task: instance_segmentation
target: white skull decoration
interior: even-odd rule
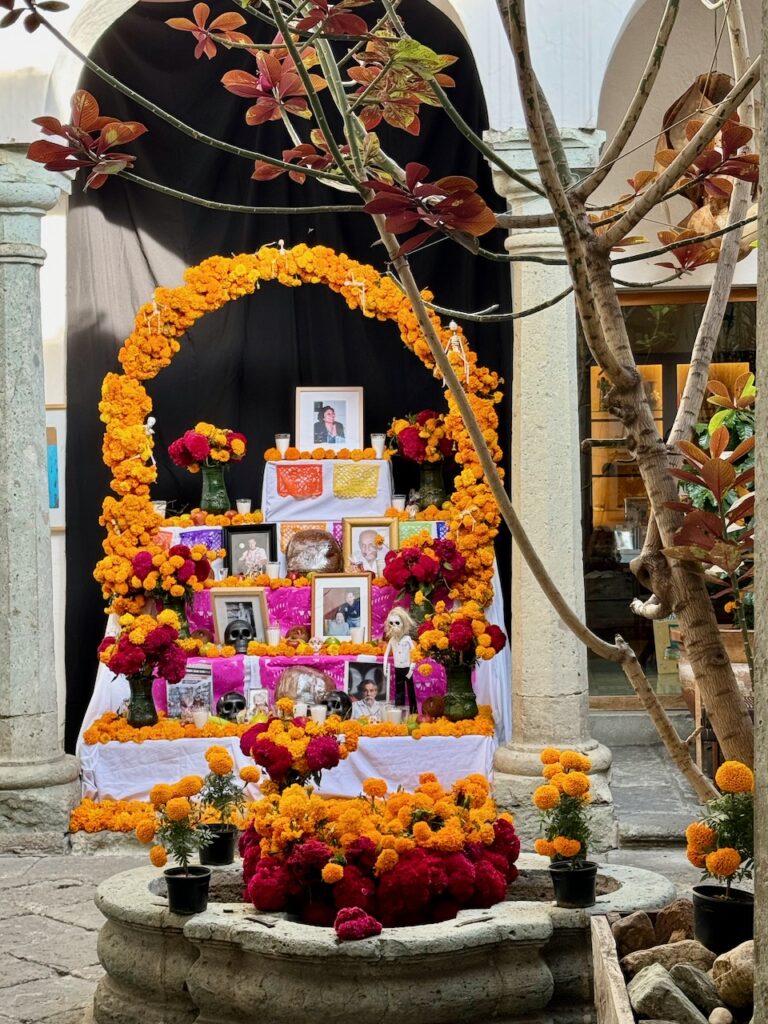
[[[412,616],[406,609],[399,607],[395,607],[389,613],[385,621],[384,637],[396,641],[401,639],[407,635],[411,635],[415,632],[416,622]]]

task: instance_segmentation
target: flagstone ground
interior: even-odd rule
[[[131,851],[37,857],[0,856],[0,1024],[86,1024],[91,1019],[90,1008],[96,983],[102,972],[96,952],[97,937],[103,918],[92,903],[95,889],[102,880],[118,872],[147,863],[145,854]],[[648,745],[640,747],[619,747],[614,751],[613,792],[623,843],[633,843],[600,858],[612,863],[628,864],[660,872],[672,880],[682,894],[698,881],[700,875],[687,861],[681,845],[659,845],[677,840],[686,824],[696,816],[698,806],[685,783],[670,765],[662,748]]]

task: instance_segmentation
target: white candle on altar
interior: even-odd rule
[[[310,709],[310,713],[312,720],[318,724],[321,724],[325,723],[327,714],[327,707],[323,704],[315,704]]]
[[[350,639],[353,644],[361,644],[365,642],[365,627],[359,626],[361,627],[350,627]]]
[[[276,646],[280,643],[281,633],[279,627],[268,627],[267,632],[268,644],[271,646]]]
[[[268,562],[266,569],[267,576],[272,579],[277,579],[279,575],[279,562]]]
[[[294,711],[293,709],[294,718],[299,717],[307,717],[308,705],[304,702],[295,702],[294,705]]]
[[[371,442],[371,446],[374,450],[376,458],[379,459],[383,458],[386,435],[382,433],[372,433],[370,437]]]
[[[209,711],[205,709],[195,710],[192,713],[192,720],[195,727],[199,729],[203,729],[207,723],[208,719],[210,716]]]
[[[389,706],[385,708],[385,721],[391,724],[401,724],[402,720],[402,709],[397,707],[391,707]]]
[[[406,500],[406,496],[402,495],[394,494],[392,500],[392,507],[396,510],[401,511],[405,511]]]
[[[291,434],[275,434],[275,445],[282,457],[283,456],[290,444]]]
[[[236,509],[239,514],[249,514],[251,511],[252,503],[251,499],[236,499]]]

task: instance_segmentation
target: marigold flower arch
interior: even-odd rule
[[[99,412],[104,425],[103,460],[112,472],[111,489],[119,497],[106,496],[100,521],[106,527],[105,552],[94,573],[104,595],[119,611],[134,610],[130,596],[131,558],[149,543],[162,522],[150,503],[150,487],[158,473],[151,459],[154,438],[144,423],[153,406],[143,384],[169,365],[180,348],[179,339],[197,320],[234,299],[253,294],[263,282],[275,281],[288,287],[319,283],[342,295],[350,309],[359,309],[365,317],[395,322],[404,343],[435,376],[440,376],[409,301],[394,281],[371,266],[322,246],[309,247],[302,244],[284,252],[272,246],[232,257],[214,256],[187,270],[181,288],[156,288],[153,299],[138,310],[133,329],[118,353],[123,373],[110,372],[104,378]],[[450,533],[468,561],[469,575],[457,597],[486,606],[492,598],[493,541],[498,531],[499,511],[484,478],[478,458],[449,389],[446,428],[457,445],[455,489],[440,517],[448,518]],[[495,405],[501,400],[498,374],[479,365],[459,330],[444,327],[435,314],[429,314],[458,374],[496,462],[500,462]],[[454,332],[462,339],[463,352],[450,345]]]

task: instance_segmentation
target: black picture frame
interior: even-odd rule
[[[262,572],[266,574],[266,563],[278,561],[277,532],[276,524],[246,524],[227,527],[224,532],[224,544],[226,551],[228,573],[233,576],[241,576],[249,578],[257,576]],[[246,546],[251,537],[255,538],[257,542],[257,550],[265,551],[267,556],[262,570],[251,572],[240,571],[246,566],[240,564],[247,550]]]

